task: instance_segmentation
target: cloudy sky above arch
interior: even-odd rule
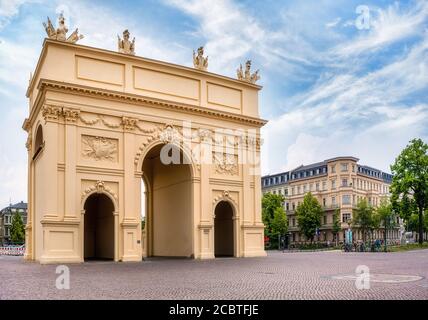
[[[25,92],[30,72],[34,69],[45,34],[42,23],[49,15],[53,20],[57,12],[64,11],[70,31],[77,26],[85,36],[81,44],[116,50],[116,36],[127,27],[135,38],[137,55],[191,66],[192,50],[204,44],[210,60],[209,71],[235,77],[236,67],[247,59],[252,59],[254,68],[261,70],[260,112],[263,118],[270,120],[263,130],[264,140],[262,170],[263,174],[274,173],[339,155],[352,155],[360,158],[362,163],[387,171],[395,157],[411,138],[418,137],[428,140],[428,1],[325,1],[238,1],[176,0],[120,1],[0,0],[0,137],[0,207],[26,198],[26,150],[24,146],[26,137],[20,126],[28,111]],[[370,10],[370,29],[359,30],[355,24],[358,15],[355,9],[360,5],[367,5]]]

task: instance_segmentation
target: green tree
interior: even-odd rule
[[[12,223],[10,233],[11,237],[11,241],[16,244],[20,244],[24,243],[25,237],[25,227],[21,216],[19,213],[15,213],[12,218]]]
[[[387,250],[387,231],[395,227],[396,225],[395,221],[396,215],[390,202],[387,198],[382,198],[380,204],[376,210],[375,220],[375,224],[377,228],[378,228],[382,227],[384,232],[384,247],[385,253]]]
[[[285,199],[282,195],[280,195],[269,193],[265,193],[262,198],[262,219],[265,226],[265,235],[269,237],[272,245],[275,246],[277,245],[278,232],[282,231],[281,220],[283,219],[282,214],[285,216],[284,208],[283,207]]]
[[[271,226],[272,234],[281,235],[285,235],[288,231],[288,222],[285,211],[283,207],[279,207],[275,209],[274,214],[273,221],[272,219]]]
[[[363,238],[363,242],[366,242],[368,232],[374,228],[376,223],[374,215],[374,211],[373,207],[369,205],[366,199],[362,199],[357,203],[357,207],[354,211],[354,216],[352,222],[353,227],[359,228],[361,230]]]
[[[396,194],[392,194],[391,197],[391,203],[393,211],[399,214],[399,215],[406,223],[406,230],[409,231],[411,230],[409,228],[408,230],[409,222],[413,214],[417,214],[417,208],[414,199],[412,199],[407,195],[401,195],[401,199],[398,199],[398,195]]]
[[[321,225],[321,219],[324,213],[322,208],[317,199],[309,192],[305,196],[302,203],[299,204],[296,210],[297,219],[300,232],[304,234],[306,238],[313,242],[314,237],[317,230]]]
[[[428,210],[428,145],[420,139],[413,139],[400,154],[396,159],[394,164],[391,166],[391,170],[394,176],[392,181],[391,190],[395,202],[401,201],[406,198],[414,202],[418,212],[418,223],[419,243],[423,244],[423,235],[424,213],[427,208]]]
[[[419,231],[419,218],[417,213],[414,214],[413,213],[406,224],[406,228],[408,231],[417,232]],[[425,211],[424,218],[423,231],[426,232],[428,232],[428,213],[426,212]]]
[[[333,215],[333,221],[332,230],[336,244],[336,247],[338,244],[338,234],[341,230],[340,214],[340,210],[338,209],[336,209]]]

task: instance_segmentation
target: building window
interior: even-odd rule
[[[325,208],[326,204],[326,198],[323,198],[323,205]]]
[[[34,147],[33,161],[41,151],[43,149],[44,145],[43,133],[43,129],[41,125],[39,125],[36,132],[36,137]]]
[[[355,165],[352,165],[352,172],[355,172]]]
[[[335,186],[336,180],[331,180],[331,188],[334,189],[336,188],[336,184]]]
[[[342,187],[347,187],[348,185],[348,180],[346,179],[342,179]]]
[[[327,188],[327,184],[324,180],[323,185],[323,190],[326,190]]]
[[[289,204],[287,201],[286,206],[286,211],[289,211]]]
[[[336,198],[334,197],[332,197],[332,205],[334,206],[336,203]]]
[[[303,192],[306,193],[307,191],[307,187],[305,184],[303,187]]]
[[[351,204],[351,196],[349,195],[343,195],[342,198],[342,204],[346,204],[347,205]]]
[[[320,169],[316,169],[316,174],[318,175],[320,173]]]
[[[294,223],[296,222],[294,217],[292,220],[292,225],[294,228],[296,224]]]
[[[327,216],[324,216],[323,219],[323,224],[326,225],[327,223]]]
[[[348,164],[346,163],[341,163],[341,171],[343,172],[347,172],[348,170]]]
[[[316,191],[319,191],[319,183],[316,183]]]
[[[342,221],[343,223],[347,223],[351,218],[351,214],[349,213],[343,213],[342,217]]]
[[[335,167],[335,165],[332,165],[331,168],[331,172],[334,173],[336,172]]]

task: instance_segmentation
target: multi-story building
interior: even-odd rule
[[[303,200],[306,193],[311,192],[318,200],[324,210],[324,215],[321,222],[321,226],[317,237],[318,241],[334,241],[334,236],[332,230],[334,213],[338,209],[342,230],[339,234],[339,241],[343,241],[346,229],[350,228],[353,210],[361,199],[366,199],[370,205],[375,207],[379,205],[382,197],[390,197],[390,185],[392,181],[392,175],[371,167],[358,164],[359,158],[345,156],[337,157],[308,165],[302,165],[293,170],[272,175],[262,177],[262,193],[282,194],[285,198],[284,205],[289,222],[290,242],[296,242],[305,241],[304,236],[300,234],[297,222],[296,209]],[[387,239],[396,240],[400,238],[399,229],[388,230]],[[358,229],[353,231],[354,239],[358,240],[362,239],[362,233]],[[375,237],[383,239],[383,231],[375,231]]]
[[[13,215],[17,213],[21,215],[24,225],[26,224],[27,220],[27,204],[22,201],[15,204],[11,204],[0,211],[0,245],[6,244],[10,244],[10,235],[12,223],[12,219]]]

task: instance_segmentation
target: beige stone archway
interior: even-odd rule
[[[195,168],[189,156],[179,144],[169,144],[158,140],[145,147],[145,151],[141,156],[141,173],[142,181],[145,185],[146,201],[146,222],[142,237],[143,244],[142,249],[144,257],[151,256],[178,257],[194,257],[194,236],[192,231],[194,222],[194,208],[193,201]],[[172,164],[164,165],[159,161],[159,154],[164,146],[173,148],[179,153],[181,158],[187,158],[187,164],[177,165]],[[182,239],[186,240],[184,245]],[[183,250],[183,246],[188,249]],[[162,219],[162,223],[158,222]]]
[[[213,216],[214,224],[213,222],[214,230],[214,257],[220,257],[224,256],[237,257],[239,250],[239,240],[238,236],[239,220],[238,210],[234,201],[229,195],[227,191],[224,191],[222,197],[216,198],[213,205]],[[224,226],[224,222],[219,224],[217,220],[220,218],[223,220],[226,218],[226,223],[231,225],[229,226]],[[226,247],[226,253],[222,248],[218,249],[219,244],[222,247]],[[224,237],[220,244],[219,243],[219,237]],[[219,217],[219,214],[224,214],[227,216]],[[222,205],[226,205],[226,208],[220,208]],[[216,228],[221,227],[221,232]],[[219,208],[220,212],[217,212]],[[224,231],[226,231],[224,235]]]
[[[85,207],[89,199],[93,196],[98,195],[102,195],[109,199],[113,207],[111,214],[113,217],[113,261],[119,261],[119,247],[118,243],[119,235],[119,208],[117,196],[108,186],[107,188],[104,181],[98,181],[93,185],[84,190],[82,194],[81,207],[81,221],[79,233],[80,235],[80,252],[82,253],[81,258],[81,262],[85,262],[85,221],[86,211]]]
[[[103,193],[114,202],[114,261],[141,261],[143,256],[152,254],[146,247],[146,235],[141,229],[141,188],[144,178],[149,193],[157,188],[143,169],[143,164],[148,154],[163,144],[174,144],[188,160],[190,194],[175,207],[188,206],[189,230],[181,233],[180,239],[187,238],[191,248],[186,255],[199,259],[214,258],[214,231],[213,204],[224,197],[234,205],[234,221],[235,257],[264,256],[263,225],[261,217],[261,187],[258,163],[240,162],[236,152],[240,146],[247,151],[253,148],[254,158],[260,157],[260,128],[267,122],[259,118],[258,105],[258,93],[261,87],[252,83],[222,76],[207,71],[51,39],[46,39],[37,65],[27,91],[30,108],[28,117],[22,126],[28,133],[28,217],[26,229],[26,259],[47,263],[68,263],[84,261],[84,205],[90,194]],[[35,144],[38,124],[43,126],[43,143],[37,152]],[[161,204],[173,199],[177,192],[169,185],[171,191],[163,193]],[[251,137],[238,137],[229,131],[253,132]],[[182,211],[157,204],[161,211]],[[198,161],[203,153],[209,159],[207,163]],[[229,130],[219,138],[215,135],[220,130]],[[174,218],[165,215],[165,225]],[[203,147],[211,144],[214,148],[203,151]],[[223,146],[224,141],[229,141],[229,149]],[[61,68],[56,67],[61,60]]]

